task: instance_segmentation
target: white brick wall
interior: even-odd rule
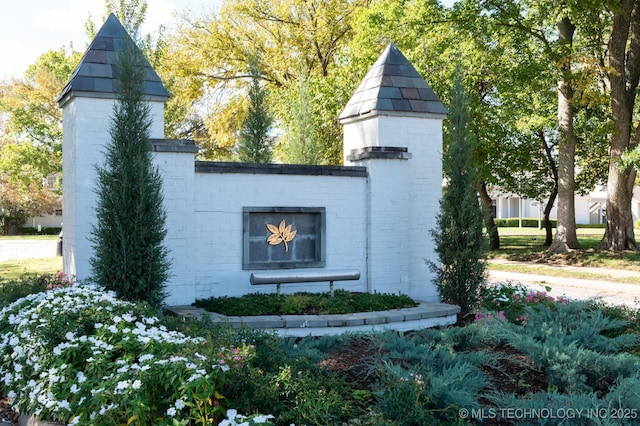
[[[166,302],[173,305],[190,304],[195,300],[196,290],[196,260],[195,252],[197,236],[195,224],[195,194],[194,155],[183,153],[163,153],[154,154],[154,163],[159,169],[163,176],[163,183],[164,203],[167,214],[166,223],[167,234],[165,241],[165,245],[169,251],[169,257],[172,263],[171,274],[168,280],[166,289],[169,296]]]
[[[408,199],[406,214],[401,214],[395,218],[406,225],[406,233],[399,228],[398,238],[406,239],[407,248],[402,248],[402,253],[408,257],[404,263],[397,258],[392,264],[404,269],[395,271],[394,283],[403,290],[406,286],[408,294],[417,299],[429,301],[438,301],[439,297],[436,289],[431,281],[433,277],[426,264],[427,260],[437,261],[432,239],[428,230],[435,228],[435,216],[439,209],[439,202],[442,192],[442,117],[383,115],[373,115],[365,118],[346,121],[344,128],[344,153],[346,158],[351,150],[371,146],[405,147],[411,155],[410,160],[383,160],[377,159],[367,160],[366,164],[370,171],[372,206],[376,198],[376,193],[383,191],[389,198],[388,203],[394,202],[401,203],[406,191]],[[370,252],[370,263],[372,282],[377,280],[376,276],[384,277],[378,282],[383,282],[387,277],[374,259],[381,259],[383,255],[376,256],[376,250],[385,250],[384,246],[395,243],[388,242],[377,244],[373,243],[375,223],[385,219],[376,217],[372,207],[372,241]],[[386,187],[377,180],[387,181],[392,187]],[[345,164],[357,164],[346,161]],[[366,165],[363,161],[357,165]],[[391,249],[385,251],[391,254]],[[387,163],[396,165],[383,165]]]
[[[434,277],[426,265],[427,259],[436,262],[437,258],[429,231],[436,226],[435,217],[439,209],[439,203],[442,193],[442,119],[423,117],[380,116],[378,125],[380,146],[406,146],[413,157],[408,161],[409,171],[409,190],[411,194],[409,213],[409,293],[412,297],[429,301],[437,301],[439,297],[436,289],[431,281]]]
[[[89,240],[95,220],[94,212],[96,199],[95,188],[96,176],[95,165],[103,165],[105,149],[110,140],[109,128],[112,117],[115,100],[101,98],[73,97],[63,106],[63,224],[64,272],[81,280],[86,279],[91,273],[89,261],[94,251]],[[156,121],[163,116],[164,106],[163,102],[150,102],[151,117],[155,120],[151,128],[151,138],[163,138],[163,121]]]
[[[410,198],[408,183],[408,169],[406,160],[369,159],[362,163],[368,168],[370,174],[369,191],[370,200],[369,223],[369,243],[368,247],[370,291],[409,294],[409,285],[408,260],[409,256],[409,220],[408,213]]]
[[[260,291],[274,291],[270,286],[252,287],[249,282],[251,271],[242,269],[243,237],[243,207],[326,207],[326,269],[359,269],[361,280],[336,283],[337,287],[358,291],[401,292],[421,300],[438,301],[438,296],[424,260],[435,258],[429,230],[434,227],[441,193],[441,118],[377,116],[345,125],[345,154],[356,148],[371,146],[406,147],[412,156],[410,160],[388,159],[371,159],[358,163],[368,167],[369,178],[360,177],[259,174],[195,173],[194,154],[163,152],[155,153],[154,162],[162,172],[168,232],[166,242],[172,261],[172,273],[168,283],[168,304],[190,304],[197,298],[227,295],[231,296]],[[83,280],[89,275],[92,250],[88,240],[94,222],[95,190],[95,165],[102,163],[103,153],[110,137],[108,131],[114,101],[105,99],[72,98],[64,107],[63,116],[64,221],[65,271]],[[151,106],[155,120],[151,129],[151,138],[162,138],[163,103],[153,102]],[[285,291],[327,291],[328,282],[283,286]]]
[[[358,269],[361,273],[360,281],[335,282],[336,288],[346,288],[358,291],[366,291],[366,178],[327,176],[289,176],[285,175],[196,173],[196,243],[189,248],[197,263],[196,281],[198,298],[208,297],[212,295],[239,295],[252,292],[272,292],[276,286],[250,286],[249,279],[252,270],[242,270],[242,259],[243,207],[326,207],[326,269]],[[328,291],[328,282],[283,286],[283,292],[306,291]]]

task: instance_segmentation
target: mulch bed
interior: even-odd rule
[[[4,394],[0,388],[0,425],[7,424],[5,423],[12,424],[17,424],[18,420],[18,414],[12,408],[10,403],[8,399]]]

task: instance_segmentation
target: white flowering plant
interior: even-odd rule
[[[226,402],[222,394],[225,380],[233,373],[242,369],[256,351],[252,345],[213,349],[200,337],[193,337],[168,329],[143,305],[118,300],[113,294],[91,285],[77,285],[72,287],[55,289],[21,298],[0,311],[0,384],[7,391],[14,407],[21,412],[69,424],[92,425],[132,424],[139,425],[174,425],[215,424],[224,419]],[[246,424],[270,424],[270,416],[252,416],[261,422],[246,418]]]

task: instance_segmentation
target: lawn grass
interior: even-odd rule
[[[515,264],[489,263],[489,270],[511,272],[525,274],[534,274],[546,276],[563,277],[577,279],[612,282],[613,283],[640,285],[640,273],[636,276],[629,276],[621,277],[606,273],[605,269],[603,273],[599,273],[588,271],[582,271],[574,269],[564,269],[556,267],[535,265],[528,266],[521,263]]]
[[[28,273],[45,274],[54,274],[57,272],[62,270],[62,257],[53,257],[49,258],[22,259],[16,260],[0,261],[0,280],[12,280],[17,279],[24,274]]]
[[[0,234],[0,241],[21,240],[56,240],[60,237],[57,235],[4,235]]]
[[[546,252],[547,247],[543,245],[545,238],[544,230],[539,230],[535,228],[499,228],[501,246],[499,250],[488,252],[488,260],[505,260],[562,266],[570,265],[579,266],[640,271],[640,253],[631,251],[619,252],[613,252],[595,249],[604,234],[604,230],[600,228],[578,228],[577,233],[581,248],[565,254],[551,254]],[[578,278],[575,272],[566,271],[556,273]],[[504,268],[492,264],[490,268]]]

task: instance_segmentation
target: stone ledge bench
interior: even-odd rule
[[[360,270],[348,270],[344,269],[312,271],[295,269],[291,271],[256,272],[251,274],[249,282],[253,285],[276,284],[277,295],[281,294],[281,284],[311,282],[320,282],[329,281],[330,296],[334,296],[334,281],[360,280]]]
[[[347,333],[364,333],[388,330],[405,331],[418,330],[431,327],[448,325],[456,323],[458,314],[460,310],[459,306],[430,302],[419,302],[418,306],[411,308],[391,309],[393,310],[344,314],[306,315],[227,316],[191,306],[175,306],[167,308],[168,312],[184,320],[208,317],[215,323],[228,324],[235,328],[239,328],[244,326],[256,329],[273,331],[280,336],[292,336],[297,337],[331,335]]]

